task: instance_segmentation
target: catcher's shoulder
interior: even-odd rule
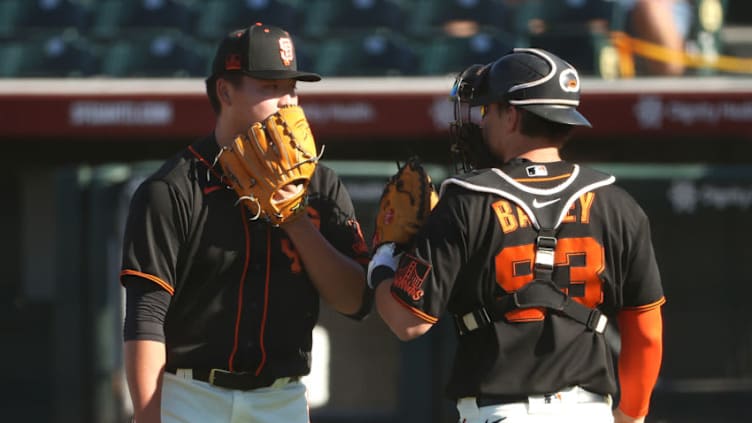
[[[466,172],[456,173],[448,177],[461,180],[466,180],[474,178],[487,173],[491,172],[491,168],[486,168],[482,169],[474,169]]]
[[[486,179],[492,172],[490,169],[481,169],[477,170],[471,170],[466,172],[458,173],[451,175],[445,179],[442,183],[443,186],[460,186],[466,183],[472,183]]]

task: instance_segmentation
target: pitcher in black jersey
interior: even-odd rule
[[[446,393],[456,401],[461,423],[497,422],[643,422],[662,360],[662,305],[665,301],[646,214],[629,194],[614,185],[614,177],[561,159],[559,151],[575,127],[591,125],[577,110],[580,98],[580,79],[576,70],[558,56],[540,49],[516,49],[487,65],[472,65],[458,76],[452,91],[456,115],[452,127],[457,142],[452,148],[464,170],[441,184],[440,201],[407,250],[394,256],[389,245],[378,248],[371,259],[368,284],[375,288],[378,313],[400,339],[409,340],[426,333],[442,315],[453,316],[458,334],[458,347]],[[621,336],[618,368],[614,368],[613,351],[606,332]],[[376,271],[380,265],[394,272]],[[611,403],[618,392],[620,402]]]
[[[310,372],[313,329],[318,319],[320,298],[340,313],[359,320],[370,309],[371,291],[366,288],[365,269],[369,255],[348,191],[333,170],[319,163],[306,192],[308,199],[305,216],[275,226],[260,220],[239,203],[237,194],[227,187],[223,170],[217,158],[220,151],[255,122],[260,122],[283,107],[298,104],[297,81],[320,81],[318,74],[298,70],[292,35],[280,28],[259,23],[229,33],[219,44],[210,76],[206,81],[207,94],[217,116],[215,130],[166,161],[158,171],[141,184],[132,199],[124,239],[121,279],[127,295],[124,341],[126,373],[137,423],[310,422],[305,387],[299,378]],[[275,193],[284,201],[288,186]]]

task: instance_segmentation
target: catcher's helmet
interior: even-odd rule
[[[464,100],[472,106],[477,106],[503,101],[515,106],[529,111],[547,120],[570,125],[591,126],[590,122],[575,109],[579,105],[580,91],[580,80],[576,69],[568,63],[550,52],[539,49],[517,48],[483,68],[478,77],[475,85]]]

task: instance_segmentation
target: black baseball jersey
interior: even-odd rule
[[[531,224],[530,217],[512,201],[492,193],[473,190],[445,181],[440,201],[415,239],[415,247],[403,255],[391,289],[393,296],[414,314],[429,323],[435,323],[445,311],[461,316],[519,289],[532,281],[537,232]],[[579,385],[595,393],[613,394],[617,391],[612,354],[603,335],[568,317],[541,307],[511,310],[501,321],[459,336],[458,347],[447,392],[451,398],[485,395],[529,395],[555,392],[563,387]],[[581,194],[567,212],[558,230],[553,279],[572,300],[603,312],[615,324],[615,313],[622,309],[660,306],[664,300],[647,217],[630,195],[613,184]],[[547,189],[566,183],[575,168],[568,162],[542,163],[515,161],[499,169],[530,188]],[[538,202],[533,207],[547,207],[546,202]]]
[[[130,278],[143,278],[158,284],[172,295],[164,324],[168,368],[217,368],[240,372],[246,371],[273,378],[309,374],[313,329],[319,315],[319,295],[306,273],[297,251],[283,230],[260,221],[251,221],[249,211],[242,205],[236,206],[237,194],[220,181],[221,172],[211,168],[219,149],[214,137],[210,136],[194,144],[167,162],[138,188],[132,200],[125,232],[121,281],[126,287]],[[308,214],[328,241],[339,251],[366,266],[368,258],[368,249],[356,218],[350,197],[340,179],[331,169],[319,163],[308,188]]]

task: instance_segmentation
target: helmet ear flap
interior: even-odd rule
[[[470,103],[479,96],[482,83],[488,73],[483,71],[487,66],[479,64],[473,64],[458,74],[455,80],[451,96],[454,102]]]
[[[472,122],[470,110],[472,106],[477,106],[476,100],[481,96],[484,82],[487,78],[487,65],[473,64],[458,74],[453,85],[450,96],[450,100],[454,106],[454,124],[461,126],[466,123]]]

